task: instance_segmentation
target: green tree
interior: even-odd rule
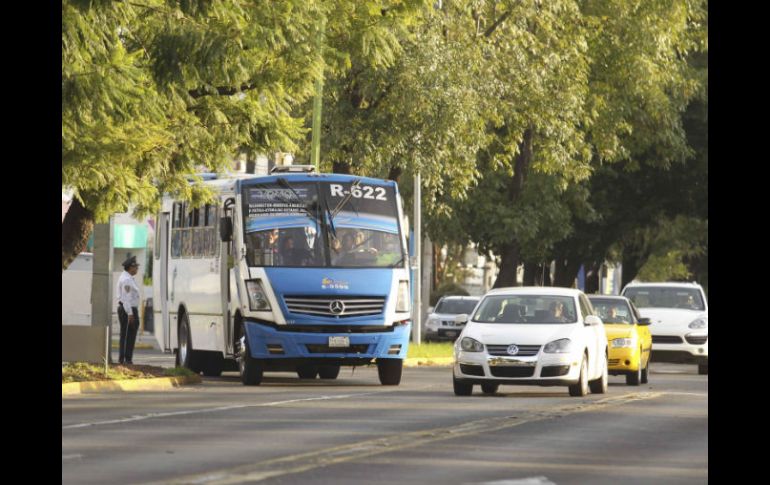
[[[304,112],[296,110],[313,94],[313,83],[327,69],[333,73],[349,69],[351,58],[362,59],[377,67],[391,62],[398,47],[397,26],[410,23],[425,1],[395,1],[378,2],[293,0],[277,2],[190,0],[143,0],[136,2],[66,0],[62,5],[62,185],[74,190],[74,201],[62,226],[62,270],[84,247],[94,222],[134,206],[138,215],[157,209],[161,194],[168,192],[192,201],[195,206],[203,202],[209,194],[187,181],[200,167],[221,172],[240,148],[263,152],[296,150],[295,142],[304,136]],[[322,50],[311,48],[324,31]]]

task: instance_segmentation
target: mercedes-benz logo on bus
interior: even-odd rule
[[[329,304],[329,308],[332,313],[336,315],[342,314],[343,313],[345,309],[345,305],[342,301],[338,300],[334,300]]]
[[[519,349],[516,344],[512,344],[507,347],[507,353],[510,355],[517,355],[519,351]]]

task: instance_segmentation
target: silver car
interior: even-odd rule
[[[465,321],[457,321],[456,317],[459,315],[470,315],[479,301],[481,297],[469,296],[444,296],[437,303],[435,307],[426,320],[424,340],[428,341],[433,340],[449,340],[454,341],[463,329],[465,325]]]

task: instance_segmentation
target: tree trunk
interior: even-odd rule
[[[73,197],[72,203],[62,224],[62,272],[66,269],[77,256],[79,254],[84,251],[87,245],[88,239],[92,232],[94,227],[94,216],[92,212],[83,206],[77,198]]]
[[[642,265],[639,260],[638,256],[635,254],[629,254],[628,256],[624,250],[622,261],[622,282],[621,287],[625,287],[629,283],[636,278]]]
[[[352,168],[350,164],[346,162],[338,161],[333,161],[333,170],[332,168],[333,173],[346,174],[352,174],[351,170]]]
[[[538,266],[536,263],[526,262],[524,263],[523,286],[536,286],[539,281],[539,277]]]
[[[501,259],[500,270],[494,283],[493,288],[507,287],[516,286],[516,272],[519,264],[520,250],[518,243],[516,241],[512,241],[511,243],[504,247],[501,253]]]
[[[557,259],[556,262],[553,286],[570,288],[574,286],[576,278],[580,268],[580,264],[579,260],[575,260]]]
[[[550,271],[550,266],[551,266],[549,262],[544,262],[543,264],[539,265],[539,269],[541,281],[542,286],[552,286]]]
[[[600,285],[600,275],[601,263],[594,262],[590,262],[585,264],[586,269],[585,286],[584,293],[589,294],[593,294],[598,293]]]
[[[399,179],[402,173],[403,172],[401,168],[397,166],[392,166],[389,171],[388,178],[390,180],[392,180],[399,184]]]

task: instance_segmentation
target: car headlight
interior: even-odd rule
[[[689,328],[694,329],[700,329],[707,328],[707,319],[705,318],[698,318],[692,322],[688,325]]]
[[[271,310],[265,291],[260,280],[247,280],[246,283],[248,297],[249,301],[250,309],[254,311],[267,311]]]
[[[462,350],[470,352],[479,352],[483,351],[484,345],[476,340],[469,337],[464,337],[460,343]]]
[[[548,353],[566,353],[570,352],[571,348],[571,339],[561,339],[550,342],[545,345],[543,352]]]
[[[410,303],[409,282],[405,280],[401,280],[399,284],[397,297],[396,312],[410,312]]]
[[[633,338],[617,338],[612,340],[611,346],[614,348],[631,348],[635,346],[635,342]]]

